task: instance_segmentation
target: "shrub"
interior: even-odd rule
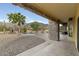
[[[22,34],[23,33],[26,33],[27,31],[27,27],[26,29],[25,27],[21,29]]]

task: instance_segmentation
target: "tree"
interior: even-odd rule
[[[37,32],[39,30],[40,24],[38,22],[34,22],[30,24],[30,25],[32,29],[32,30]]]
[[[25,19],[26,17],[20,13],[12,13],[8,14],[9,23],[10,22],[16,24],[19,26],[19,31],[20,33],[21,26],[25,24]]]

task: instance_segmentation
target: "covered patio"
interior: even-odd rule
[[[78,20],[79,13],[78,9],[79,11],[79,5],[77,4],[71,3],[73,4],[68,4],[68,3],[66,4],[62,3],[64,4],[59,4],[53,3],[55,4],[51,3],[50,4],[48,3],[43,4],[45,3],[22,3],[16,4],[17,3],[13,4],[21,7],[25,9],[27,9],[33,12],[46,18],[49,20],[49,38],[48,38],[49,40],[43,44],[40,45],[28,50],[28,51],[23,52],[23,53],[17,55],[23,56],[24,55],[40,55],[38,56],[42,55],[46,55],[50,56],[57,55],[69,55],[67,56],[71,55],[76,56],[78,55],[79,44],[78,40],[79,42],[78,33],[79,35],[77,28],[78,30],[78,23],[77,19]],[[70,35],[69,31],[67,35],[61,35],[60,32],[60,24],[64,25],[63,26],[63,31],[66,32],[67,32],[68,23],[69,24],[70,24],[72,35],[70,36],[68,35]],[[71,22],[71,23],[69,22],[70,20]]]

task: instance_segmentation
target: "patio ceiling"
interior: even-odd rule
[[[75,16],[76,8],[77,4],[73,3],[17,3],[19,4],[14,4],[20,6],[24,8],[26,8],[38,14],[47,18],[51,20],[58,21],[56,22],[60,21],[62,23],[66,23],[69,18],[70,17],[74,17]]]

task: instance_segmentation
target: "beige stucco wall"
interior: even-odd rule
[[[78,4],[77,8],[74,19],[73,20],[73,40],[75,43],[77,48],[77,22],[79,14],[79,6]]]

